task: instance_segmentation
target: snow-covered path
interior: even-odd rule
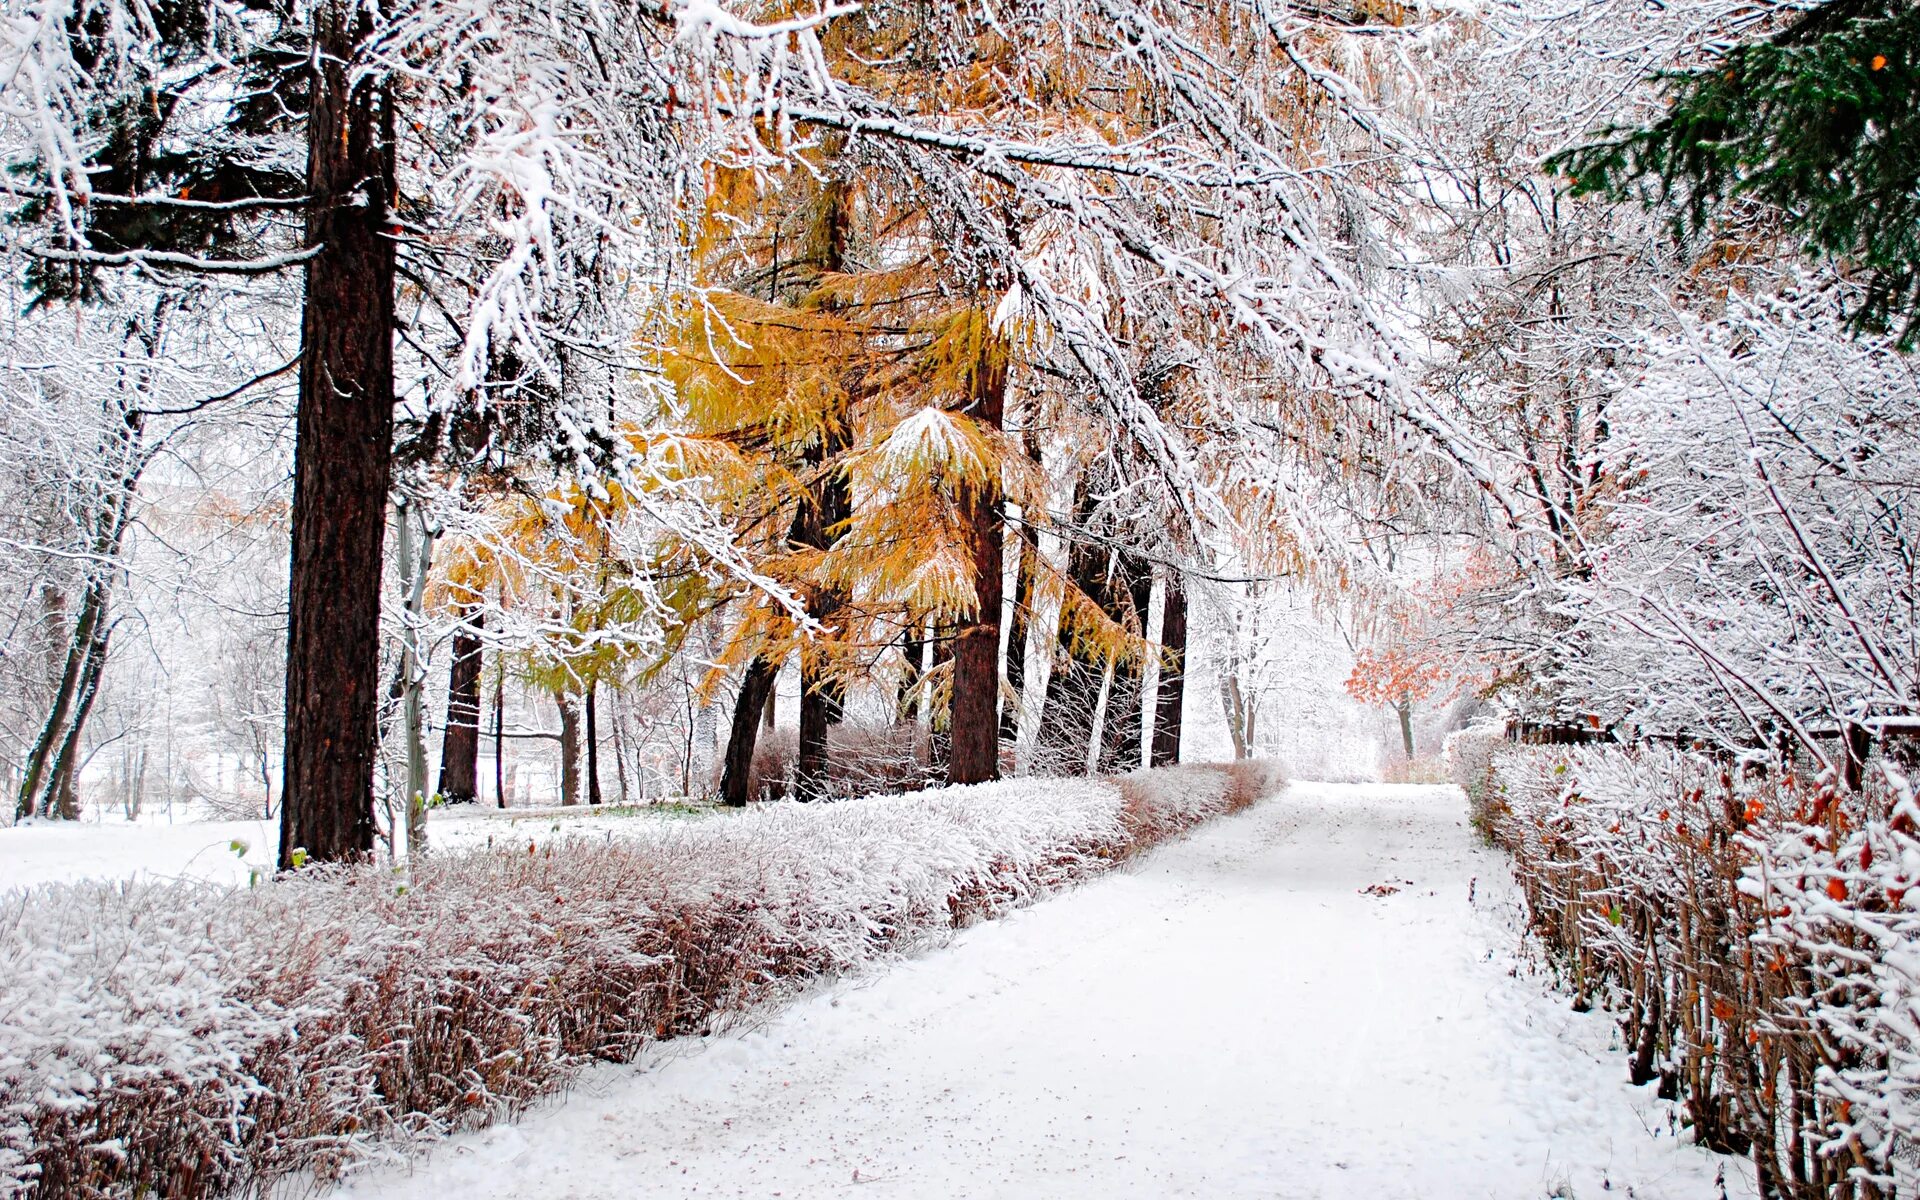
[[[1628,1088],[1606,1016],[1576,1014],[1516,965],[1511,891],[1499,856],[1476,846],[1454,788],[1300,784],[1121,873],[960,935],[951,947],[813,995],[754,1030],[666,1048],[645,1067],[595,1071],[569,1098],[520,1122],[457,1139],[412,1168],[363,1176],[347,1194],[365,1200],[411,1197],[1048,1197],[1601,1198],[1712,1200],[1723,1164],[1730,1196],[1753,1195],[1744,1165],[1683,1144],[1648,1090]]]

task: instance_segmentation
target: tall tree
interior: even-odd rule
[[[1812,253],[1848,259],[1867,276],[1851,318],[1865,331],[1896,330],[1903,350],[1920,342],[1920,104],[1920,8],[1906,0],[1827,0],[1810,9],[1780,5],[1782,28],[1741,41],[1692,68],[1660,76],[1669,103],[1664,117],[1644,127],[1616,129],[1595,143],[1562,154],[1550,162],[1574,177],[1574,191],[1677,202],[1677,223],[1685,234],[1704,235],[1749,199],[1767,204]]]
[[[393,427],[395,117],[391,83],[379,75],[353,69],[374,29],[371,9],[331,0],[315,11],[308,137],[306,244],[318,249],[307,263],[294,486],[283,784],[278,864],[283,871],[309,859],[327,861],[367,857],[374,847],[373,769],[379,686],[379,600]]]
[[[953,784],[980,782],[999,778],[1001,651],[1004,561],[1004,502],[998,463],[959,483],[960,522],[967,538],[973,584],[973,604],[954,640],[950,745],[947,778]],[[983,429],[998,434],[1005,416],[1009,347],[997,331],[980,330],[976,358],[970,374],[966,414]]]

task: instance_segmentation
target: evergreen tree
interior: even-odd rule
[[[1573,176],[1575,194],[1595,193],[1676,205],[1675,225],[1681,235],[1701,235],[1744,199],[1758,200],[1778,210],[1787,229],[1812,252],[1848,260],[1865,273],[1865,293],[1850,316],[1858,329],[1875,332],[1898,329],[1903,350],[1920,340],[1920,101],[1920,7],[1909,0],[1829,0],[1768,38],[1749,41],[1692,70],[1661,76],[1671,106],[1666,116],[1647,127],[1610,129],[1604,139],[1557,156],[1549,164]]]

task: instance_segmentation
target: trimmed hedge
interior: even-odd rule
[[[782,805],[675,825],[636,824],[632,836],[435,855],[403,878],[379,868],[317,869],[241,891],[184,882],[58,885],[11,892],[0,901],[0,1195],[205,1197],[260,1192],[296,1172],[327,1179],[455,1130],[483,1125],[561,1087],[586,1063],[628,1060],[653,1040],[713,1030],[730,1017],[822,978],[937,941],[954,928],[1031,901],[1272,791],[1280,779],[1260,763],[1139,773],[1119,780],[1022,780],[812,806]]]

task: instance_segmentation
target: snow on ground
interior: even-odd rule
[[[1629,1088],[1608,1016],[1573,1013],[1520,965],[1514,896],[1498,854],[1475,845],[1455,788],[1302,784],[1238,817],[1217,822],[1133,868],[960,935],[949,948],[818,992],[745,1032],[662,1046],[643,1067],[597,1070],[564,1103],[449,1143],[412,1169],[364,1175],[332,1200],[730,1196],[1424,1198],[1635,1197],[1639,1200],[1706,1200],[1755,1194],[1747,1165],[1685,1144],[1650,1090]]]
[[[189,821],[161,811],[143,814],[137,822],[93,813],[83,821],[38,821],[0,828],[0,891],[43,883],[87,879],[190,878],[237,886],[248,884],[252,871],[271,872],[277,859],[278,820]],[[645,829],[650,821],[698,819],[708,810],[672,805],[515,809],[463,806],[435,810],[429,817],[430,845],[450,847],[479,846],[497,840],[541,844],[565,836],[618,835]]]

